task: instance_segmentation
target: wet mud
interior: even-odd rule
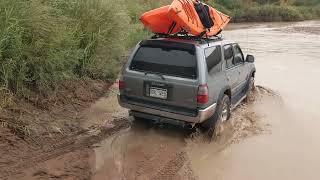
[[[275,93],[258,86],[255,92],[255,99],[253,99],[247,104],[243,104],[236,109],[225,130],[222,137],[213,141],[208,141],[206,134],[198,129],[191,133],[188,130],[173,126],[166,125],[160,126],[155,125],[153,126],[144,121],[134,121],[131,128],[124,131],[98,144],[95,150],[95,157],[96,161],[94,174],[92,178],[97,180],[105,178],[110,179],[199,179],[193,170],[192,161],[192,152],[201,146],[201,150],[211,154],[222,151],[233,143],[238,143],[247,138],[267,132],[269,125],[259,120],[260,119],[251,108],[255,102],[265,96],[276,97]]]

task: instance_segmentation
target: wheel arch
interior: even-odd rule
[[[251,72],[250,77],[256,78],[255,77],[255,75],[256,71],[255,70]]]
[[[254,68],[250,71],[249,76],[248,78],[252,78],[251,77],[255,78],[256,73],[256,69]]]
[[[229,86],[225,86],[225,87],[221,89],[218,100],[218,102],[222,99],[224,95],[227,95],[231,101],[232,95],[231,88]]]

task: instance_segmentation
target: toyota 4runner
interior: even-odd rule
[[[255,69],[253,55],[248,55],[245,57],[239,45],[232,41],[220,38],[200,39],[175,36],[169,37],[154,37],[150,39],[141,41],[136,47],[131,56],[123,68],[119,82],[119,90],[118,101],[121,106],[130,110],[130,115],[136,118],[143,118],[158,123],[167,123],[184,126],[190,128],[199,123],[202,127],[216,131],[217,125],[229,119],[231,110],[248,97],[254,86]]]

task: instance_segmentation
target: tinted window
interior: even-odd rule
[[[205,54],[208,70],[209,73],[211,69],[218,64],[221,60],[221,47],[219,46],[214,46],[216,47],[212,47],[205,49]]]
[[[242,52],[240,48],[236,43],[234,46],[234,55],[235,53],[234,63],[235,65],[240,64],[244,62],[244,58]]]
[[[224,48],[224,57],[226,61],[227,67],[228,68],[230,68],[234,66],[233,61],[234,58],[233,49],[231,45],[225,45]]]
[[[190,51],[191,50],[176,49],[161,47],[149,47],[145,46],[139,48],[134,57],[129,69],[138,71],[155,73],[180,77],[186,78],[197,79],[197,63],[195,53]]]

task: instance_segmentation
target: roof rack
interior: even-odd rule
[[[154,34],[151,38],[151,39],[164,38],[171,38],[182,39],[189,40],[198,41],[202,44],[207,43],[214,41],[216,41],[223,40],[223,39],[222,35],[218,36],[220,35],[211,36],[209,37],[202,34],[202,35],[197,36],[189,35],[188,33],[184,32],[178,32],[180,33],[172,34]]]

